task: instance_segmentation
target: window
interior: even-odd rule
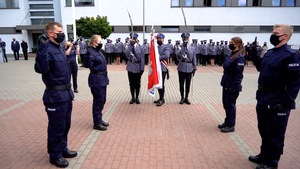
[[[300,31],[300,26],[293,26],[293,32],[295,33],[299,33]]]
[[[261,6],[261,0],[253,0],[252,6]]]
[[[74,0],[74,3],[76,7],[79,6],[81,7],[86,6],[94,6],[94,0]],[[72,5],[72,0],[66,0],[66,6],[71,7]]]
[[[212,0],[203,0],[203,6],[212,6]]]
[[[193,0],[185,0],[185,6],[193,6]]]
[[[238,0],[238,6],[247,6],[247,0]]]
[[[50,21],[54,21],[54,18],[46,18],[44,19],[31,19],[32,26],[33,25],[38,25],[45,24]]]
[[[194,32],[210,32],[211,30],[211,26],[194,26]]]
[[[174,7],[179,7],[179,0],[171,0],[171,6]]]
[[[295,6],[295,0],[287,0],[286,2],[286,6],[293,6],[291,7]]]
[[[143,26],[133,26],[133,30],[135,33],[135,31],[140,32],[144,31],[143,30]],[[132,31],[131,28],[131,26],[129,26],[129,31]]]
[[[179,26],[161,26],[161,32],[179,32]]]
[[[0,0],[0,10],[1,8],[4,9],[10,9],[19,8],[19,0]]]
[[[54,16],[54,11],[45,11],[47,12],[43,11],[31,11],[30,14],[30,16]]]
[[[53,9],[53,4],[29,4],[29,8],[32,9]]]
[[[217,6],[225,6],[225,0],[217,0]]]
[[[260,32],[267,32],[271,33],[273,30],[273,26],[260,26]]]
[[[272,0],[272,6],[280,6],[280,0]]]

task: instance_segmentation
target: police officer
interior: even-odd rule
[[[257,104],[256,108],[258,124],[258,129],[262,140],[259,154],[255,156],[250,156],[249,160],[255,163],[258,163],[257,169],[276,169],[283,151],[285,134],[291,109],[295,109],[295,100],[299,91],[300,83],[300,64],[299,53],[289,47],[287,44],[292,35],[293,30],[290,25],[280,24],[276,24],[273,29],[272,35],[270,37],[270,41],[274,48],[267,51],[262,59],[255,50],[250,52],[256,53],[255,57],[253,57],[254,64],[260,73],[258,80],[258,89],[256,93]],[[253,49],[258,49],[254,47]]]
[[[172,60],[174,56],[173,44],[171,42],[173,41],[170,39],[168,39],[168,43],[167,46],[169,47],[170,51],[170,56],[168,60],[168,64],[171,65],[172,61]]]
[[[119,37],[117,40],[116,38],[116,43],[114,45],[114,51],[116,58],[116,62],[118,66],[121,62],[121,56],[123,47],[123,43],[119,40],[121,39]]]
[[[78,93],[78,85],[77,81],[78,69],[77,59],[76,55],[80,54],[79,53],[79,46],[75,43],[76,44],[69,42],[71,41],[67,41],[66,43],[65,41],[65,48],[66,52],[67,60],[68,61],[71,75],[72,75],[73,89],[75,93]]]
[[[154,104],[155,102],[157,106],[162,106],[165,102],[164,96],[165,92],[165,85],[164,87],[165,82],[165,78],[168,74],[167,63],[171,52],[169,47],[165,44],[164,45],[164,40],[165,36],[161,33],[160,33],[158,34],[157,35],[157,40],[158,48],[159,58],[161,63],[162,77],[162,88],[160,89],[158,89],[159,95],[159,99],[154,101]]]
[[[190,44],[193,48],[194,46],[194,48],[196,52],[196,59],[197,57],[196,65],[198,65],[199,56],[198,45],[199,47],[198,40],[196,39],[192,39],[192,43]]]
[[[85,67],[85,65],[84,65],[86,61],[85,60],[86,57],[89,57],[85,55],[87,55],[88,50],[87,52],[87,47],[88,45],[84,38],[80,36],[78,44],[79,46],[79,50],[81,62],[81,67]]]
[[[202,47],[202,57],[203,55],[202,61],[202,65],[205,66],[208,64],[209,56],[209,47],[207,43],[207,40],[204,40],[204,45]]]
[[[215,42],[211,42],[210,44],[211,44],[209,48],[210,62],[211,65],[214,66],[217,53],[217,49],[215,45]]]
[[[5,41],[2,41],[1,37],[0,40],[0,49],[1,47],[3,54],[3,58],[4,56],[3,61],[6,62],[4,61],[9,62],[8,61],[5,48],[6,46],[6,45]],[[6,60],[4,60],[4,59],[5,59]]]
[[[113,63],[113,59],[114,45],[112,44],[110,39],[107,39],[107,42],[104,47],[105,53],[107,57],[106,59],[109,64],[111,65]]]
[[[190,90],[190,86],[192,77],[195,73],[197,69],[197,59],[196,55],[197,51],[196,52],[197,48],[192,45],[189,45],[189,40],[190,34],[188,33],[182,33],[181,36],[183,42],[180,46],[177,51],[177,54],[179,62],[177,69],[178,70],[179,82],[181,99],[179,103],[181,104],[185,103],[189,105],[191,104],[191,103],[188,98]],[[185,97],[184,94],[184,82],[185,84]]]
[[[60,43],[64,41],[65,37],[61,24],[56,22],[48,22],[45,27],[46,35],[42,35],[40,38],[40,45],[37,52],[35,66],[35,72],[42,74],[42,79],[46,87],[43,97],[43,100],[48,117],[48,137],[47,142],[48,152],[50,155],[50,163],[58,167],[68,167],[68,162],[65,158],[77,157],[77,152],[69,150],[67,147],[67,140],[68,134],[71,124],[72,101],[74,97],[73,91],[71,90],[70,79],[70,74],[66,57],[65,50],[60,47]]]
[[[149,59],[149,55],[150,47],[148,42],[147,44],[147,39],[144,39],[144,42],[143,47],[144,51],[145,65],[148,65]]]
[[[236,111],[236,101],[239,95],[239,92],[242,91],[242,87],[241,83],[243,78],[243,74],[245,62],[245,60],[242,54],[244,46],[243,45],[242,39],[239,37],[233,37],[230,42],[229,47],[232,51],[231,55],[225,58],[225,60],[223,64],[223,70],[224,68],[223,75],[221,81],[221,85],[223,88],[222,92],[222,96],[223,108],[225,109],[226,117],[224,121],[224,123],[218,125],[218,128],[220,128],[222,132],[226,133],[235,131]]]
[[[135,103],[140,104],[139,96],[141,84],[141,77],[144,71],[145,60],[144,59],[144,50],[142,46],[137,42],[138,40],[138,34],[134,33],[130,33],[131,38],[128,45],[126,50],[125,53],[128,60],[126,69],[128,72],[128,77],[129,81],[130,91],[132,97],[129,103],[131,104]]]
[[[178,65],[178,61],[179,62],[177,58],[176,52],[180,44],[180,40],[176,40],[175,42],[176,42],[173,47],[174,55],[173,59],[176,65]]]
[[[100,130],[105,131],[109,125],[109,123],[102,120],[102,111],[104,106],[106,102],[107,85],[109,84],[109,81],[107,73],[107,63],[105,57],[101,51],[99,50],[102,48],[101,37],[100,35],[93,35],[89,43],[90,51],[90,73],[88,78],[88,82],[91,92],[93,96],[93,107],[92,105],[93,113],[92,111],[93,117],[93,124],[94,124],[93,128],[97,130]]]
[[[223,47],[224,55],[224,59],[230,55],[231,54],[231,50],[230,50],[228,45],[228,41],[225,41],[225,43]]]

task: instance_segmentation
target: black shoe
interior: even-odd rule
[[[130,104],[132,104],[136,101],[135,98],[132,98],[129,103]]]
[[[78,90],[74,90],[74,93],[78,93]]]
[[[279,167],[274,167],[262,164],[259,165],[255,168],[258,169],[276,169]]]
[[[160,99],[156,105],[158,106],[161,106],[165,103],[164,99],[161,100]]]
[[[67,160],[66,161],[63,157],[61,158],[56,160],[50,159],[50,163],[56,166],[57,167],[61,168],[65,168],[68,167],[69,164]]]
[[[187,97],[184,101],[186,104],[190,105],[191,103],[188,99]]]
[[[73,158],[77,156],[77,152],[75,151],[69,150],[67,151],[62,153],[62,157],[65,158]]]
[[[93,129],[94,127],[94,129],[103,131],[107,130],[107,127],[106,127],[101,124],[97,124],[99,125],[94,125]]]
[[[223,127],[226,127],[226,124],[224,123],[220,124],[218,126],[219,129],[225,128]]]
[[[140,101],[137,97],[136,100],[136,104],[140,104]]]
[[[248,160],[254,163],[258,164],[262,164],[264,160],[262,158],[260,155],[255,155],[257,156],[249,156]]]
[[[227,127],[221,128],[221,132],[226,133],[230,132],[234,132],[235,130],[235,128],[234,127],[230,127],[226,126]]]
[[[156,100],[152,103],[156,103],[157,104],[158,103],[160,99]]]
[[[107,127],[109,126],[109,123],[104,121],[102,121],[101,124],[102,126]]]
[[[182,98],[179,103],[179,104],[183,104],[185,100],[186,99]]]

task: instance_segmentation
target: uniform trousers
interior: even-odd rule
[[[134,97],[138,98],[139,97],[141,82],[141,75],[143,75],[139,72],[140,73],[136,73],[130,72],[128,70],[128,75],[130,90],[132,98],[136,98]],[[136,96],[133,94],[136,93]]]
[[[15,59],[15,60],[19,60],[19,51],[13,51]]]
[[[106,98],[107,86],[101,86],[97,87],[90,87],[92,95],[93,95],[93,108],[92,106],[93,121],[94,125],[97,125],[101,123],[102,121],[102,111],[104,106],[106,102]]]
[[[239,91],[235,90],[230,90],[224,87],[223,88],[222,97],[223,107],[225,110],[226,115],[225,122],[226,126],[230,127],[234,127],[236,122],[236,101],[239,95]]]
[[[68,150],[67,145],[67,139],[69,130],[71,126],[72,101],[72,100],[69,101],[61,103],[44,103],[46,112],[47,112],[48,118],[48,137],[47,144],[48,152],[50,155],[50,159],[54,159],[54,160],[58,159],[62,157],[62,153],[67,151]]]
[[[85,60],[84,62],[85,58],[85,55],[87,54],[80,54],[80,57],[82,65],[81,67],[85,67],[84,66]]]
[[[158,89],[159,95],[159,100],[163,100],[164,98],[165,88],[165,84],[164,86],[165,82],[165,79],[167,72],[162,71],[162,82],[163,80],[162,85],[162,89]]]
[[[77,61],[69,61],[70,68],[70,72],[72,76],[73,88],[75,90],[77,90],[78,86],[77,82],[78,70],[78,66],[76,62]]]
[[[179,81],[179,88],[180,90],[181,98],[184,98],[184,83],[185,85],[185,98],[189,98],[188,97],[190,91],[190,87],[192,76],[192,72],[189,73],[178,71]]]
[[[262,139],[262,141],[260,149],[260,155],[264,161],[263,163],[274,167],[278,166],[278,163],[280,159],[280,157],[283,153],[284,141],[286,129],[288,123],[288,119],[290,114],[291,109],[288,109],[284,108],[281,110],[279,110],[272,108],[266,104],[263,104],[258,101],[256,108],[257,113],[258,127],[259,132]]]

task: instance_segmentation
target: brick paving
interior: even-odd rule
[[[180,99],[177,70],[175,65],[170,66],[170,80],[166,80],[166,92],[165,97],[166,103],[161,107],[156,107],[153,103],[154,98],[146,94],[147,80],[147,72],[142,76],[141,104],[129,105],[130,95],[125,65],[108,65],[110,84],[108,88],[107,102],[104,109],[104,119],[110,122],[108,130],[104,132],[97,131],[92,129],[92,96],[87,83],[88,69],[80,68],[78,76],[79,92],[75,97],[73,104],[72,124],[69,136],[69,148],[78,151],[78,157],[69,160],[69,168],[80,169],[121,169],[125,168],[132,169],[170,169],[225,169],[229,168],[242,169],[250,169],[257,166],[247,160],[248,156],[259,152],[260,138],[258,133],[255,109],[255,95],[258,74],[253,66],[245,66],[243,89],[237,101],[237,118],[236,131],[232,133],[221,133],[216,125],[223,122],[225,114],[221,100],[221,92],[220,79],[222,75],[222,68],[217,66],[199,66],[192,83],[192,91],[190,95],[191,105],[178,105]],[[0,64],[0,169],[38,168],[56,168],[49,161],[46,147],[47,129],[47,116],[41,99],[44,88],[40,75],[33,71],[34,57],[30,57],[28,61],[23,60],[15,61],[10,57],[8,63]],[[279,165],[279,169],[300,169],[300,163],[300,122],[299,106],[300,100],[298,96],[297,101],[298,108],[292,111],[287,130],[284,152]]]

